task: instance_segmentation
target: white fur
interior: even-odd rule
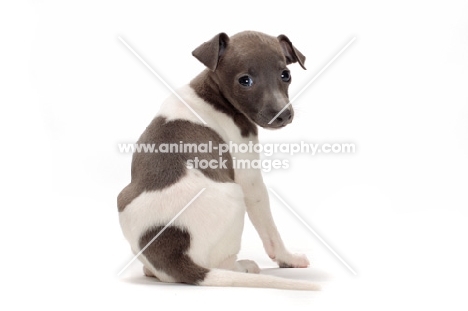
[[[203,188],[207,189],[174,221],[173,225],[187,228],[191,236],[191,245],[188,253],[194,262],[204,267],[214,269],[209,272],[202,285],[224,286],[244,286],[307,289],[317,289],[316,285],[310,283],[283,279],[260,275],[249,275],[215,268],[259,273],[258,265],[250,261],[236,262],[244,223],[244,216],[246,211],[259,234],[268,254],[272,259],[297,267],[306,267],[309,263],[304,255],[293,255],[286,250],[274,223],[270,210],[268,195],[259,169],[243,169],[235,170],[235,183],[218,183],[206,177],[197,169],[190,169],[186,175],[177,183],[163,190],[144,192],[132,201],[120,214],[120,222],[125,236],[135,254],[139,251],[139,237],[152,226],[165,225]],[[195,94],[194,90],[188,84],[177,92],[207,123],[206,125],[219,134],[227,144],[231,141],[238,144],[252,142],[257,143],[257,137],[242,137],[239,129],[230,117],[218,111]],[[177,97],[171,96],[162,105],[158,115],[170,120],[181,119],[199,124],[203,124]],[[170,282],[174,281],[170,276],[153,268],[142,254],[140,259],[152,273],[162,281]],[[237,159],[259,160],[259,155],[255,153],[231,153]]]
[[[188,253],[194,262],[205,267],[219,267],[223,261],[239,252],[240,246],[240,240],[243,228],[245,211],[245,205],[242,191],[238,184],[230,183],[219,183],[212,181],[197,170],[189,170],[187,175],[175,184],[163,190],[158,191],[144,192],[132,201],[120,214],[120,222],[125,237],[130,243],[134,254],[140,250],[139,243],[140,236],[153,226],[164,226],[203,188],[207,189],[173,222],[174,226],[182,227],[188,229],[192,237],[190,249]]]
[[[295,267],[307,267],[309,263],[306,257],[302,255],[295,255],[291,254],[286,250],[274,223],[269,206],[269,197],[261,174],[261,170],[255,169],[237,169],[235,172],[235,182],[241,186],[245,196],[245,201],[249,216],[260,236],[267,252],[269,256],[277,261],[288,263]],[[178,90],[178,94],[207,122],[207,126],[211,128],[219,134],[225,142],[233,142],[239,145],[243,143],[248,144],[251,140],[253,144],[258,143],[258,137],[242,137],[239,129],[229,116],[216,110],[209,104],[199,97],[190,86],[187,85]],[[159,114],[165,117],[169,120],[178,119],[183,119],[202,124],[202,123],[181,101],[174,96],[170,96],[162,105]],[[232,153],[232,158],[251,160],[259,159],[259,154],[255,153]]]

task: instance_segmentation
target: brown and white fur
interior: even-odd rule
[[[135,153],[132,160],[131,183],[122,190],[118,197],[118,206],[121,228],[135,255],[144,248],[202,188],[207,188],[176,220],[147,247],[139,257],[144,266],[146,276],[154,276],[164,282],[176,282],[209,286],[236,286],[310,290],[317,290],[319,286],[311,282],[292,280],[257,274],[261,271],[255,262],[248,260],[237,260],[246,211],[260,237],[267,254],[281,267],[306,268],[310,263],[304,255],[290,253],[285,247],[275,225],[270,211],[268,194],[259,169],[233,169],[233,158],[253,160],[260,158],[258,153],[224,153],[221,158],[227,162],[227,168],[187,169],[187,161],[196,157],[200,159],[219,159],[218,150],[212,153]],[[204,125],[175,95],[170,97],[163,103],[159,112],[140,137],[138,144],[203,143],[212,142],[213,146],[231,142],[238,144],[258,143],[257,126],[268,128],[280,128],[290,123],[294,117],[291,105],[273,123],[267,124],[288,102],[288,88],[291,80],[287,64],[297,62],[304,68],[305,57],[292,44],[286,36],[273,37],[259,32],[245,31],[229,38],[224,32],[217,35],[194,50],[192,54],[208,68],[177,92],[201,117],[208,124]]]

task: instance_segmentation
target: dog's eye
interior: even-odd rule
[[[284,70],[281,75],[282,80],[285,82],[289,82],[291,78],[290,72],[286,70]]]
[[[247,87],[248,87],[252,86],[253,82],[251,78],[250,77],[246,75],[247,76],[243,76],[238,80],[241,85]]]

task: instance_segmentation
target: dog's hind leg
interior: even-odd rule
[[[145,266],[143,266],[143,272],[145,276],[150,277],[155,277],[155,275]]]
[[[236,263],[238,268],[242,269],[245,272],[249,273],[253,273],[257,274],[260,273],[260,269],[256,262],[251,260],[238,260]]]
[[[259,267],[254,261],[250,260],[237,260],[237,255],[233,255],[228,258],[221,263],[217,268],[222,269],[248,273],[260,273],[260,269]]]
[[[140,240],[140,248],[146,247],[142,254],[151,268],[145,267],[149,271],[151,275],[155,275],[160,279],[157,271],[161,271],[170,277],[162,280],[166,282],[177,282],[191,284],[197,284],[202,281],[209,270],[198,265],[186,254],[190,246],[191,235],[186,230],[173,226],[168,226],[165,230],[156,240],[152,239],[165,227],[161,226],[155,226],[144,233]]]

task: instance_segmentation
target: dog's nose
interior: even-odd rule
[[[293,116],[292,108],[291,110],[289,106],[288,108],[283,111],[280,115],[276,117],[271,124],[274,127],[279,127],[284,126],[292,122]],[[276,116],[277,115],[279,111],[278,112],[272,113],[272,118]]]

